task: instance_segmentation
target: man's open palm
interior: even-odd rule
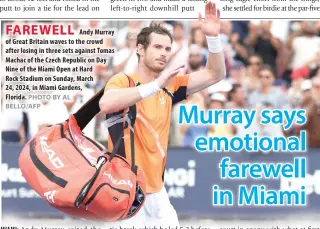
[[[220,32],[220,11],[216,9],[216,4],[211,2],[208,2],[205,7],[205,16],[204,20],[202,20],[202,16],[200,12],[199,15],[198,19],[200,23],[203,33],[208,36],[218,36]]]

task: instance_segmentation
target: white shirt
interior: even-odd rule
[[[28,113],[30,128],[30,134],[32,138],[39,130],[40,125],[51,125],[63,122],[69,118],[69,114],[67,108],[62,101],[54,100],[50,100],[49,103],[45,105],[41,104],[40,108],[38,109],[29,110]]]
[[[128,48],[124,48],[115,54],[113,61],[113,67],[117,66],[124,62],[129,56],[131,54],[131,50]],[[138,65],[138,58],[135,52],[134,51],[128,61],[123,70],[124,73],[128,73],[128,74],[136,72]]]
[[[311,37],[302,36],[294,39],[292,44],[294,53],[293,59],[291,65],[293,69],[300,67],[304,65],[309,61],[314,58],[316,54],[320,51],[320,37],[315,36]]]
[[[118,30],[115,41],[117,47],[119,47],[124,46],[126,42],[126,38],[129,30],[129,27],[127,26],[125,27],[121,28],[123,29]]]
[[[273,36],[277,38],[283,42],[287,42],[286,41],[288,37],[289,31],[289,26],[290,24],[288,20],[273,20],[272,23],[271,28],[271,32]]]
[[[20,126],[21,127],[23,120],[23,114],[21,110],[15,109],[2,109],[1,114],[1,121],[2,131],[19,131]]]

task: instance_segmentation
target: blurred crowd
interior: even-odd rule
[[[288,130],[284,131],[281,126],[269,125],[261,125],[258,119],[248,130],[240,125],[182,125],[178,125],[179,109],[179,104],[174,106],[170,133],[169,145],[176,147],[193,147],[195,139],[200,136],[243,136],[248,133],[256,133],[260,136],[299,136],[299,130],[307,130],[309,147],[320,148],[320,21],[255,21],[222,21],[221,30],[221,37],[224,48],[227,78],[219,83],[189,97],[181,104],[190,105],[196,104],[203,109],[301,109],[306,109],[308,120],[304,126],[294,125]],[[116,47],[117,51],[115,55],[110,57],[106,65],[96,64],[94,71],[95,82],[86,83],[84,91],[72,95],[72,99],[68,102],[58,101],[43,101],[43,106],[37,111],[2,110],[1,114],[2,126],[2,140],[12,142],[24,142],[44,126],[49,125],[65,120],[69,114],[74,112],[95,93],[102,88],[111,76],[120,72],[131,73],[136,71],[138,62],[136,51],[136,45],[137,35],[142,28],[150,23],[150,21],[128,21],[115,26],[117,30],[114,38],[109,37],[105,38],[104,47]],[[157,21],[171,31],[173,36],[172,53],[169,59],[168,66],[179,66],[183,64],[186,66],[180,74],[188,74],[205,67],[208,56],[208,51],[205,36],[202,32],[197,21]],[[107,132],[100,123],[104,120],[104,115],[100,114],[87,127],[84,132],[88,136],[102,142],[106,141]],[[108,22],[96,21],[72,21],[75,30],[90,28],[108,28]]]

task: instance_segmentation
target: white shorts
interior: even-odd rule
[[[161,191],[157,193],[147,194],[144,204],[137,214],[131,218],[117,223],[112,223],[112,225],[123,226],[149,226],[153,227],[154,226],[179,227],[179,223],[177,214],[175,210],[171,204],[165,187],[163,187]]]

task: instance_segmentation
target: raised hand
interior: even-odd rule
[[[167,86],[171,79],[177,75],[184,66],[185,65],[181,65],[181,66],[175,68],[165,69],[157,79],[159,87],[162,88],[166,86]]]
[[[198,20],[201,26],[201,28],[205,35],[210,36],[218,36],[220,32],[220,10],[216,8],[216,4],[211,2],[208,2],[205,7],[205,17],[203,21],[201,13],[199,13]]]

